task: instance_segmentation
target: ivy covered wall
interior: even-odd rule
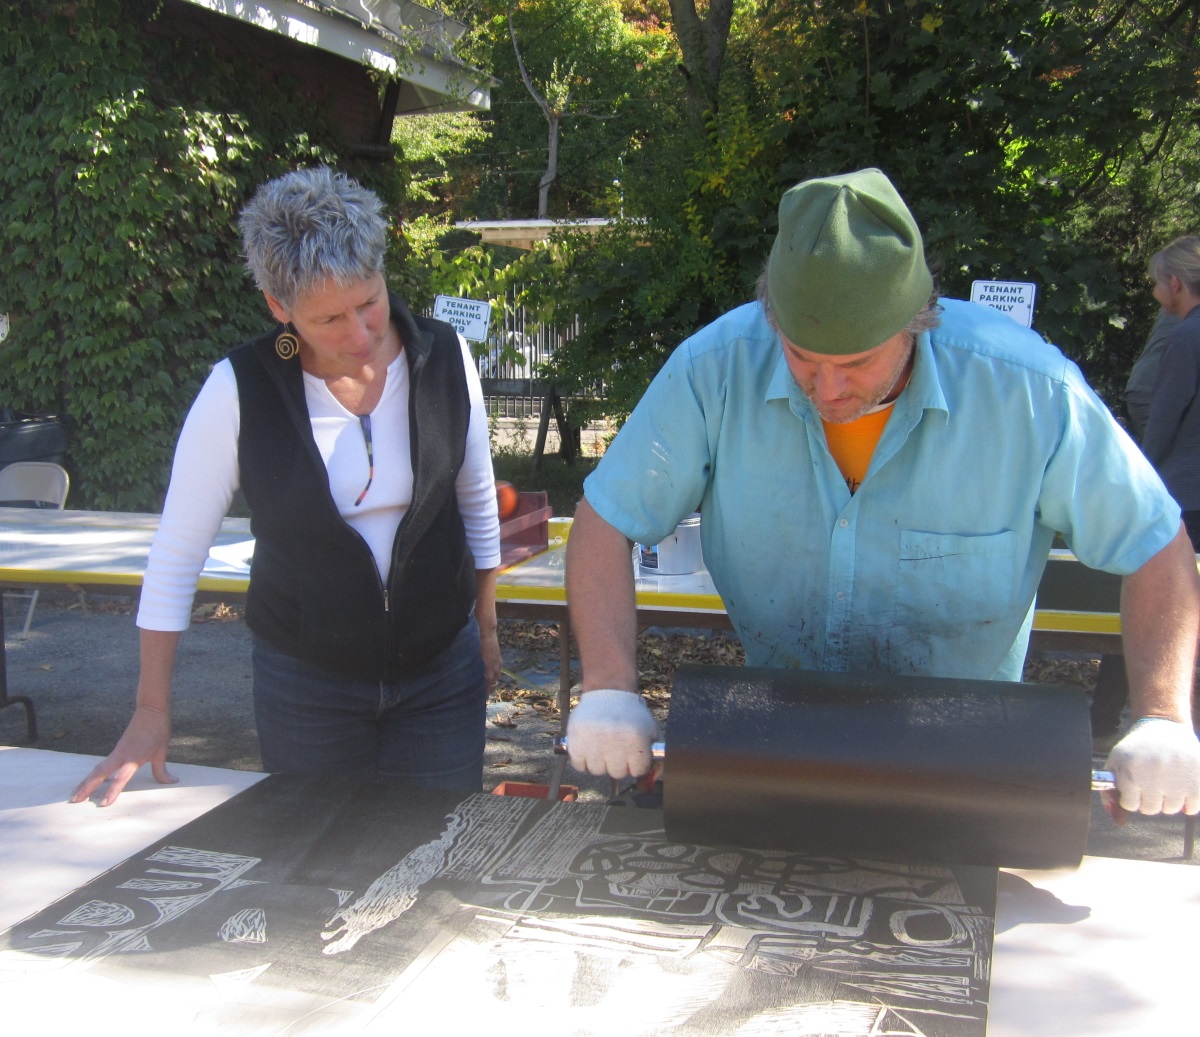
[[[68,457],[74,508],[160,511],[178,426],[211,364],[239,342],[271,324],[264,303],[244,271],[235,221],[237,211],[259,183],[292,167],[324,161],[339,165],[390,199],[398,180],[395,164],[346,160],[334,100],[316,100],[285,74],[265,77],[194,36],[181,42],[164,30],[165,5],[147,0],[14,0],[0,10],[0,218],[5,246],[0,252],[0,311],[10,314],[11,332],[0,346],[0,404],[19,410],[57,413],[71,430]]]

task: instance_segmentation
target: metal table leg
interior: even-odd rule
[[[559,651],[559,686],[557,703],[560,714],[560,734],[565,735],[570,708],[570,694],[571,690],[570,667],[571,657],[570,644],[571,634],[569,616],[558,622],[558,627],[560,640]]]
[[[28,736],[30,743],[35,743],[38,739],[35,713],[32,701],[26,696],[19,696],[9,697],[7,683],[7,670],[6,661],[3,599],[0,591],[0,709],[13,705],[23,705],[26,713]]]
[[[556,702],[560,717],[560,736],[565,736],[569,717],[571,684],[570,675],[570,624],[568,615],[557,623],[560,641],[559,650],[559,685]],[[553,801],[557,801],[565,772],[567,757],[556,753],[552,759],[552,765],[547,798]]]

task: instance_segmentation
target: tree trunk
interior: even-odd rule
[[[557,175],[557,159],[559,124],[561,120],[561,112],[555,109],[536,87],[525,65],[510,11],[508,18],[508,24],[520,75],[527,90],[546,118],[548,125],[548,161],[546,170],[539,181],[538,208],[537,218],[542,219],[547,217],[549,190]]]
[[[548,158],[547,167],[539,183],[538,207],[537,218],[542,219],[546,218],[548,213],[548,197],[550,188],[557,176],[557,160],[560,114],[551,110],[547,110],[548,130]]]
[[[733,0],[709,0],[707,17],[702,17],[697,13],[695,0],[670,0],[675,35],[682,54],[681,71],[685,77],[689,116],[698,129],[705,129],[711,116],[718,112],[720,76],[732,18]]]

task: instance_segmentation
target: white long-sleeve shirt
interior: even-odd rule
[[[161,522],[150,550],[137,619],[140,629],[177,632],[187,628],[198,577],[239,484],[238,444],[240,413],[236,376],[228,359],[216,364],[191,407],[178,441]],[[321,378],[304,373],[305,397],[316,443],[327,468],[331,492],[342,517],[363,537],[373,553],[382,579],[386,580],[396,530],[412,498],[413,483],[408,411],[410,376],[403,351],[388,367],[383,395],[370,416],[374,458],[374,478],[361,506],[353,506],[367,483],[369,471],[366,445],[360,420],[338,402]],[[470,416],[464,463],[456,481],[458,502],[476,569],[491,569],[500,563],[499,528],[486,413],[478,374],[466,342],[460,338],[470,400]]]

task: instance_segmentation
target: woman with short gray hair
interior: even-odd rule
[[[252,633],[255,716],[264,770],[281,773],[344,774],[474,791],[481,788],[486,698],[500,671],[494,592],[500,556],[496,496],[481,386],[467,344],[444,322],[413,315],[387,288],[383,270],[388,231],[380,199],[344,174],[324,167],[294,171],[262,185],[240,215],[247,266],[278,324],[217,363],[191,408],[180,436],[160,527],[151,550],[137,622],[141,630],[141,668],[134,714],[114,751],[78,786],[71,800],[83,801],[108,779],[100,804],[112,804],[141,764],[150,761],[156,781],[175,781],[167,769],[171,681],[179,637],[188,624],[197,578],[235,493],[240,488],[249,506],[254,543],[245,619]]]
[[[242,211],[239,221],[247,267],[259,290],[289,306],[320,281],[330,279],[343,284],[366,280],[383,272],[388,228],[379,197],[353,180],[324,166],[295,172],[263,184]]]

